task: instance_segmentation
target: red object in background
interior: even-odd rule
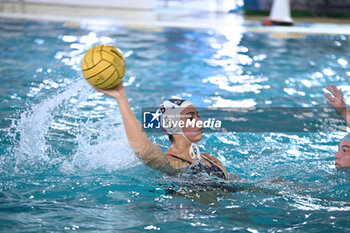
[[[268,26],[272,26],[273,24],[272,20],[267,19],[263,21],[263,25]]]
[[[268,19],[267,19],[262,22],[264,26],[291,26],[295,23],[292,22],[289,22],[275,21]]]

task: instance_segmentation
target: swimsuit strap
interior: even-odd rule
[[[201,158],[202,158],[211,164],[211,166],[209,167],[216,169],[214,168],[218,168],[221,171],[224,179],[227,180],[227,175],[225,171],[219,166],[214,162],[213,161],[203,154],[202,156],[201,154]],[[173,154],[167,153],[165,154],[168,155],[180,160],[183,162],[187,162],[190,166],[192,164],[191,162],[187,160],[177,156]]]
[[[183,162],[187,162],[189,164],[193,164],[189,161],[184,159],[173,154],[167,153],[166,154],[180,160]]]

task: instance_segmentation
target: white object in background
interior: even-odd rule
[[[269,20],[273,21],[274,22],[287,23],[293,24],[293,21],[291,17],[290,0],[274,0],[272,6],[270,13]]]
[[[216,11],[219,12],[224,12],[223,7],[223,0],[216,0]]]
[[[102,7],[109,8],[107,7],[123,8],[138,9],[151,10],[155,9],[156,1],[157,0],[102,0],[24,0],[24,2],[34,3],[51,4],[62,4],[80,6],[88,6],[92,7],[94,6],[98,7]]]

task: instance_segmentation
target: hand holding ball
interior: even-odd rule
[[[126,64],[124,58],[120,52],[114,47],[109,45],[104,45],[98,44],[89,49],[85,54],[83,58],[81,63],[81,67],[83,75],[89,84],[95,87],[102,89],[109,89],[114,87],[121,83],[122,79],[125,74]]]

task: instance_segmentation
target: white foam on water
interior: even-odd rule
[[[93,123],[92,121],[82,126],[77,138],[78,144],[77,150],[71,160],[65,160],[62,165],[60,170],[65,173],[68,173],[85,170],[104,169],[108,171],[114,171],[133,167],[140,164],[141,162],[133,152],[129,144],[122,124],[116,125],[118,126],[113,125],[113,121],[120,122],[122,121],[119,110],[116,115],[116,111],[109,111],[104,120]],[[97,132],[99,134],[98,139],[94,140],[92,136]]]
[[[70,88],[63,92],[41,102],[32,110],[28,111],[22,113],[20,119],[16,120],[13,120],[9,131],[15,146],[13,149],[15,164],[14,171],[19,172],[22,168],[25,165],[38,168],[38,164],[44,165],[46,163],[55,162],[50,160],[50,158],[46,152],[48,147],[45,136],[49,128],[49,124],[53,119],[53,114],[51,114],[52,110],[62,102],[72,96],[77,90],[78,82]],[[19,141],[15,138],[18,133],[19,135]]]
[[[71,161],[65,160],[62,165],[60,170],[65,173],[70,173],[78,171],[86,170],[103,169],[110,171],[120,170],[136,166],[136,165],[140,164],[140,161],[134,154],[128,143],[124,139],[116,141],[112,141],[102,142],[97,145],[91,145],[88,141],[84,141],[84,138],[80,142],[78,151],[74,155]]]
[[[13,120],[7,134],[10,138],[13,146],[10,151],[11,159],[15,161],[13,169],[16,172],[25,173],[45,171],[50,166],[56,165],[61,172],[69,173],[84,170],[105,169],[109,171],[123,169],[139,165],[141,162],[135,155],[129,145],[126,137],[119,110],[115,102],[97,93],[87,84],[85,80],[81,79],[66,87],[67,89],[55,95],[43,100],[31,110],[21,114],[20,119]],[[67,155],[52,149],[58,142],[62,143]],[[71,116],[68,123],[64,118],[65,114]],[[63,135],[73,135],[70,138]],[[62,126],[52,129],[59,124]],[[58,128],[59,134],[55,133]],[[87,117],[87,120],[80,120]]]

